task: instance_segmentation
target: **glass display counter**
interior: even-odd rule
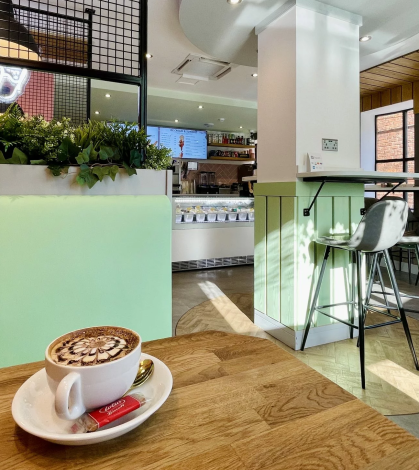
[[[173,197],[172,266],[174,271],[244,265],[253,264],[254,242],[254,199],[232,195],[181,195]]]
[[[189,195],[179,196],[173,198],[174,212],[174,229],[181,229],[186,225],[188,229],[193,228],[204,228],[205,225],[215,226],[220,225],[225,226],[225,224],[248,225],[254,221],[254,199],[245,197],[222,195],[200,195],[196,196]]]

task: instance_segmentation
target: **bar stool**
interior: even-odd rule
[[[383,315],[387,315],[396,308],[390,306],[386,296],[390,295],[394,295],[396,298],[401,297],[412,299],[419,299],[419,296],[407,294],[400,294],[396,283],[396,289],[395,291],[392,282],[393,293],[386,292],[385,286],[380,267],[381,260],[381,256],[376,254],[377,258],[373,263],[373,268],[372,273],[373,279],[377,273],[378,275],[381,291],[371,291],[366,299],[366,303],[369,304],[371,295],[374,294],[382,294],[386,305],[380,304],[369,305],[371,310],[375,308],[386,309],[388,313]],[[407,249],[412,250],[415,252],[419,268],[419,236],[416,230],[416,234],[404,235],[397,244],[396,246],[401,246]],[[418,310],[403,307],[403,310],[408,312],[419,313]],[[415,285],[417,285],[419,278],[419,270],[418,273]],[[383,312],[378,310],[373,311],[383,314]]]
[[[406,226],[408,214],[408,207],[406,201],[401,200],[386,200],[378,202],[370,207],[363,217],[354,234],[348,239],[343,239],[336,237],[320,237],[315,242],[326,246],[325,252],[317,284],[311,306],[307,319],[301,350],[303,351],[305,346],[315,310],[320,313],[349,326],[351,339],[353,336],[353,329],[359,329],[360,360],[362,389],[365,389],[365,345],[364,330],[373,327],[383,326],[401,321],[409,344],[416,367],[419,371],[419,366],[413,345],[404,309],[398,292],[397,283],[395,279],[393,267],[390,260],[388,249],[397,244],[403,236]],[[369,306],[363,303],[362,292],[362,277],[361,266],[363,253],[374,253],[373,264],[367,290],[366,298],[370,299],[373,286],[373,274],[376,270],[378,254],[383,253],[386,260],[387,267],[394,291],[396,296],[400,319],[376,325],[365,326],[365,313]],[[355,289],[353,284],[352,286],[352,300],[348,302],[319,306],[317,304],[327,262],[332,249],[339,249],[348,251],[352,253],[352,261],[356,267],[357,296],[355,296]],[[350,322],[337,318],[322,309],[345,305],[350,306]],[[358,308],[359,317],[358,326],[354,321],[354,308],[356,304]],[[353,275],[352,284],[355,280]]]

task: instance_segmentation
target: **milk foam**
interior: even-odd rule
[[[133,345],[129,343],[123,338],[113,335],[90,336],[80,335],[80,336],[64,339],[52,347],[50,354],[52,360],[56,363],[61,365],[82,366],[96,365],[110,362],[122,358],[132,351]]]

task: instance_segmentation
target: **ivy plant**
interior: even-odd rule
[[[46,165],[54,176],[66,175],[70,166],[79,166],[80,170],[76,178],[78,184],[91,187],[109,177],[114,181],[119,171],[123,168],[129,176],[135,175],[137,169],[165,170],[171,166],[171,150],[164,147],[159,148],[150,142],[144,130],[134,123],[91,121],[78,126],[73,125],[69,119],[47,121],[41,116],[25,117],[17,105],[13,103],[0,118],[0,164]]]

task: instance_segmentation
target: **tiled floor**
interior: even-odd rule
[[[178,320],[190,309],[210,299],[212,299],[224,294],[228,296],[237,293],[253,293],[253,267],[247,266],[245,267],[239,267],[179,273],[173,274],[173,334]],[[395,422],[419,438],[419,414],[412,415],[398,416],[389,417]],[[401,289],[413,293],[419,289],[410,286],[400,278],[399,282]],[[245,313],[251,316],[252,309]],[[409,304],[416,303],[415,301],[409,301]],[[419,319],[419,316],[413,315]]]

